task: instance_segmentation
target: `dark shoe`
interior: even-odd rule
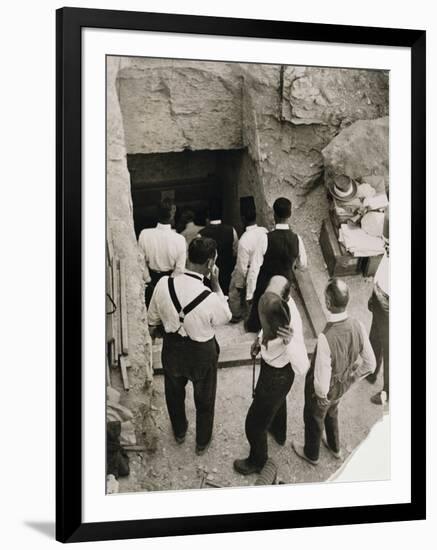
[[[236,459],[233,464],[234,470],[244,476],[249,475],[256,473],[260,473],[262,469],[262,468],[259,467],[249,462],[248,459]]]
[[[292,447],[295,452],[298,456],[314,466],[318,464],[319,463],[319,459],[315,460],[313,460],[306,456],[303,445],[298,443],[295,441],[292,442]]]
[[[322,436],[322,441],[324,445],[335,458],[339,460],[343,458],[343,455],[341,450],[337,451],[334,451],[329,445],[326,437],[324,436]]]
[[[379,392],[370,398],[370,400],[373,404],[380,405],[384,405],[387,401],[388,403],[388,394],[384,390],[380,392]]]
[[[372,384],[376,384],[375,383],[377,379],[377,375],[373,373],[370,373],[365,379],[368,383]]]
[[[277,444],[281,446],[284,446],[286,442],[286,438],[282,439],[278,438],[275,433],[269,430],[270,435],[271,435]]]
[[[196,444],[196,451],[195,449],[196,455],[201,456],[206,453],[211,443],[211,438],[208,443],[206,445],[200,446]]]
[[[186,436],[186,435],[188,428],[188,423],[187,423],[185,431],[182,434],[178,435],[174,434],[175,439],[178,444],[180,444],[184,443]]]

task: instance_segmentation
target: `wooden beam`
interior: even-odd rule
[[[294,272],[298,288],[315,338],[322,332],[326,324],[326,317],[314,286],[310,271],[308,269],[304,270],[295,269]]]
[[[121,373],[123,384],[125,391],[129,391],[130,387],[128,375],[127,371],[128,363],[128,357],[126,356],[120,355],[119,357],[119,361]]]
[[[118,260],[115,256],[112,265],[113,290],[112,297],[116,305],[116,310],[112,316],[113,333],[114,341],[114,359],[113,357],[114,364],[117,364],[120,353],[121,355],[120,336],[121,336],[120,329],[120,312],[119,289],[119,279],[118,264]]]
[[[121,331],[121,349],[123,354],[127,355],[129,346],[128,341],[128,321],[127,310],[126,287],[126,277],[125,262],[120,258],[119,270],[120,290],[120,309]]]

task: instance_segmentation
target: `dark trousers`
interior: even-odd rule
[[[294,373],[290,364],[288,364],[282,368],[273,368],[261,359],[261,368],[255,391],[255,396],[250,407],[246,418],[245,429],[250,446],[249,462],[261,468],[263,467],[268,457],[267,432],[270,431],[278,441],[285,442],[287,429],[287,415],[286,398],[292,386],[294,379]]]
[[[175,436],[179,437],[184,435],[188,426],[185,408],[185,387],[190,379],[193,385],[196,412],[196,442],[199,447],[207,444],[211,438],[213,427],[217,378],[218,347],[215,338],[206,342],[196,342],[187,337],[182,337],[176,334],[165,334],[163,341],[162,359],[165,381],[165,396],[168,411],[173,430]]]
[[[145,290],[145,303],[147,308],[149,307],[152,297],[154,289],[159,280],[164,276],[170,276],[172,273],[172,271],[164,272],[156,272],[150,269],[149,268],[149,273],[151,278],[151,282],[146,285]]]
[[[304,421],[305,429],[305,442],[304,451],[307,457],[313,460],[318,460],[321,440],[324,428],[326,431],[326,436],[330,448],[336,452],[340,452],[340,445],[338,421],[338,407],[341,399],[338,399],[329,401],[322,407],[317,400],[314,393],[310,394],[306,387],[305,392]]]
[[[389,301],[381,301],[374,292],[369,300],[369,308],[373,315],[369,337],[376,359],[376,368],[374,374],[378,374],[383,363],[383,390],[389,393]]]
[[[270,280],[270,276],[260,272],[257,282],[253,297],[251,306],[248,317],[246,321],[246,330],[249,332],[257,332],[261,329],[261,325],[258,311],[258,307],[259,301],[266,289]]]

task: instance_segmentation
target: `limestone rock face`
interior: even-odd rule
[[[142,393],[145,382],[150,381],[152,376],[152,368],[149,357],[150,338],[147,327],[147,321],[144,303],[144,289],[141,260],[133,226],[133,214],[129,173],[127,167],[125,141],[120,106],[116,91],[116,79],[120,65],[119,58],[108,58],[107,69],[107,210],[108,235],[112,238],[114,253],[126,261],[126,273],[127,277],[126,286],[128,318],[129,346],[129,357],[132,367],[130,371],[136,375],[130,377],[134,392]]]
[[[118,77],[119,96],[123,112],[127,152],[131,154],[144,153],[158,153],[174,151],[209,149],[233,149],[242,147],[241,121],[242,117],[242,80],[233,64],[176,60],[138,58],[125,61],[126,66],[120,70]]]
[[[283,117],[287,120],[296,125],[316,124],[342,128],[357,120],[378,118],[388,114],[388,74],[383,71],[374,71],[355,69],[341,69],[310,67],[294,67],[290,66],[284,68],[283,91]]]
[[[120,62],[117,84],[124,126],[127,152],[148,154],[185,150],[210,150],[247,148],[251,170],[244,192],[255,195],[258,207],[267,223],[271,205],[279,194],[290,198],[296,208],[305,201],[305,195],[323,180],[324,162],[322,151],[338,133],[358,120],[378,119],[388,114],[388,73],[383,71],[210,62],[138,58],[118,58]]]
[[[324,157],[325,173],[325,181],[328,182],[333,176],[344,175],[357,179],[367,176],[384,176],[388,185],[389,167],[389,117],[384,117],[374,120],[362,120],[354,123],[339,133],[322,152]]]

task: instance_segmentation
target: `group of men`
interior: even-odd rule
[[[270,232],[256,224],[255,207],[248,207],[241,215],[245,230],[239,241],[235,229],[223,223],[219,211],[210,211],[209,223],[204,227],[195,224],[192,216],[188,216],[186,228],[179,234],[172,230],[175,208],[170,202],[161,203],[157,228],[143,230],[138,238],[145,260],[146,303],[151,337],[163,337],[162,358],[167,409],[176,442],[182,445],[189,427],[185,411],[185,388],[189,380],[193,385],[196,414],[196,454],[203,455],[210,445],[213,432],[219,349],[215,336],[215,327],[244,319],[246,330],[258,333],[249,352],[254,359],[261,354],[261,367],[252,402],[246,416],[245,429],[250,448],[249,456],[234,461],[234,469],[244,475],[260,472],[268,458],[267,437],[269,432],[280,446],[285,444],[287,431],[287,415],[286,400],[296,375],[305,376],[305,403],[304,410],[305,440],[303,444],[293,441],[292,446],[297,455],[313,465],[318,463],[320,445],[322,441],[334,457],[341,458],[338,419],[338,407],[343,395],[355,381],[366,377],[373,384],[376,380],[376,373],[383,363],[384,389],[371,399],[380,405],[388,400],[388,286],[380,281],[388,275],[388,269],[380,279],[376,276],[371,302],[373,320],[370,340],[362,323],[348,316],[349,288],[341,279],[330,279],[325,290],[325,304],[329,313],[327,325],[320,335],[310,364],[304,340],[301,317],[290,292],[294,268],[307,270],[307,258],[303,241],[290,227],[291,202],[281,196],[273,205],[275,228]]]

